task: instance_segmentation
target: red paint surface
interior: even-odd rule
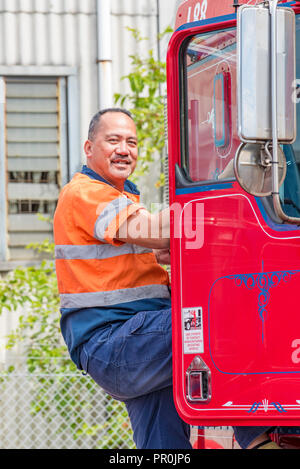
[[[217,190],[195,190],[190,194],[176,193],[175,174],[175,164],[181,165],[181,129],[179,91],[179,63],[180,47],[187,37],[201,33],[235,27],[235,20],[187,29],[174,33],[170,43],[167,63],[168,75],[169,157],[170,205],[176,203],[180,210],[173,214],[171,231],[173,332],[174,376],[175,399],[178,411],[185,420],[195,425],[300,425],[300,318],[298,293],[300,289],[300,230],[276,231],[266,223],[255,198],[243,191],[235,180],[230,188],[220,186],[224,182],[219,180]],[[191,89],[199,87],[197,72],[204,74],[201,83],[202,95],[207,97],[197,106],[197,93],[190,92],[188,103],[191,173],[195,181],[208,179],[208,173],[218,170],[222,171],[233,157],[240,142],[236,132],[236,72],[234,62],[221,71],[217,60],[209,63],[210,67],[205,71],[198,70],[196,65],[188,77]],[[212,373],[212,397],[210,402],[203,404],[190,403],[186,397],[186,372],[195,355],[184,353],[182,308],[203,307],[204,352],[200,354]],[[211,125],[205,123],[206,114],[212,109],[213,78],[219,73],[228,74],[230,79],[228,86],[230,143],[226,157],[218,158],[220,149],[216,148]],[[197,204],[204,204],[204,245],[199,249],[186,249],[188,239],[184,234],[186,222],[194,227],[202,221],[195,219]],[[232,0],[216,2],[209,2],[209,16],[232,13]],[[183,17],[197,1],[187,1],[178,10]],[[184,213],[191,209],[191,220],[185,219]],[[232,32],[223,33],[223,40],[230,39]],[[253,275],[247,279],[243,282],[242,275]],[[221,167],[216,169],[216,161],[220,161]],[[273,279],[272,288],[266,284]],[[261,403],[255,412],[255,403]],[[175,233],[182,233],[182,237],[176,237]]]

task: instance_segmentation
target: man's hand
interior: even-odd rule
[[[158,263],[164,265],[170,265],[170,250],[168,249],[154,249],[153,251],[156,257]]]

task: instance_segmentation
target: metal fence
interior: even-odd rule
[[[63,361],[51,360],[45,361],[36,359],[30,363],[25,360],[18,361],[18,364],[10,367],[5,371],[0,372],[0,449],[131,449],[135,448],[132,437],[132,433],[125,406],[109,397],[87,376],[82,375],[79,371],[72,371]]]
[[[124,404],[112,399],[88,376],[76,370],[69,359],[55,358],[21,358],[11,357],[6,363],[5,370],[0,371],[0,449],[135,449],[129,418]],[[212,427],[203,429],[203,427],[191,427],[191,442],[195,448],[217,449],[226,449],[239,448],[233,437],[232,427]]]

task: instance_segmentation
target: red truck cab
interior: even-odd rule
[[[171,210],[171,259],[174,377],[174,395],[178,412],[184,420],[194,425],[216,426],[229,425],[267,425],[293,426],[300,425],[300,310],[297,297],[300,285],[300,131],[291,143],[279,143],[286,163],[279,195],[284,213],[293,218],[299,219],[299,223],[284,221],[274,212],[273,193],[247,192],[237,176],[235,162],[242,142],[239,134],[237,89],[240,85],[237,67],[237,4],[256,3],[243,0],[185,0],[179,7],[176,17],[176,29],[170,41],[167,62],[168,90],[168,107],[169,199]],[[296,49],[296,75],[300,74],[300,2],[280,2],[277,7],[292,9],[295,13]],[[298,104],[298,87],[296,79],[294,89],[288,91]],[[187,317],[198,317],[192,327],[186,327]],[[296,105],[296,115],[300,113],[300,105]]]

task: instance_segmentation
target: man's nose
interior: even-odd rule
[[[121,141],[118,146],[116,150],[118,154],[123,155],[128,155],[129,153],[129,151],[128,146],[126,141]]]

